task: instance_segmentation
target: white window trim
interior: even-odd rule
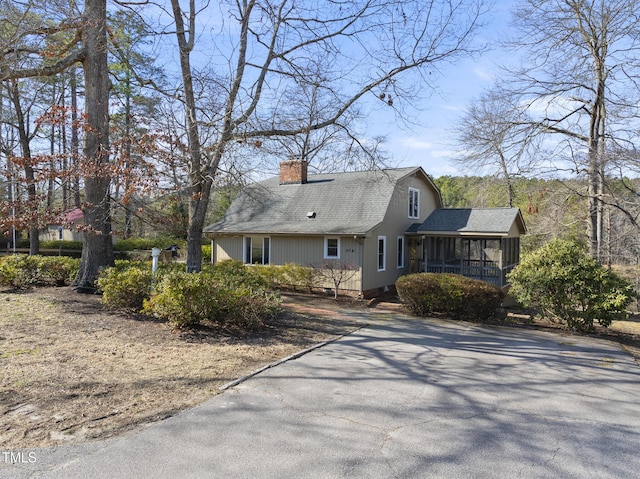
[[[246,265],[250,265],[255,264],[252,262],[253,258],[248,258],[248,255],[251,255],[252,249],[253,238],[260,238],[262,245],[262,249],[264,252],[264,240],[267,239],[269,240],[268,254],[269,262],[264,264],[264,253],[263,256],[263,260],[262,265],[266,265],[271,264],[271,248],[272,242],[270,236],[243,236],[243,263]],[[247,242],[251,242],[250,248],[247,248]]]
[[[409,187],[409,192],[407,208],[408,208],[408,217],[411,219],[420,219],[420,190],[416,188]],[[414,206],[415,204],[416,216],[412,215],[413,212],[411,208],[412,200],[415,193],[415,199]]]
[[[324,249],[323,253],[324,259],[340,259],[340,254],[341,244],[340,237],[325,237],[324,240]],[[337,240],[337,256],[329,256],[328,253],[328,240],[331,240],[329,239],[333,239]]]
[[[263,265],[267,265],[271,264],[271,251],[272,241],[270,236],[266,236],[262,238],[263,253],[265,249],[264,246],[265,239],[269,240],[268,241],[268,245],[267,252],[268,262],[264,263],[264,252],[263,255]]]
[[[378,239],[376,251],[376,257],[377,271],[380,272],[386,271],[387,248],[386,236],[378,236]],[[380,241],[384,242],[383,243],[382,263],[382,268],[380,268],[379,253]]]
[[[397,263],[397,268],[402,270],[405,266],[405,237],[403,236],[398,236],[397,239],[396,244],[398,248],[397,254],[398,253],[400,253],[400,257],[401,261]],[[396,257],[396,262],[398,258],[398,254]],[[400,247],[400,242],[402,242],[402,244]]]

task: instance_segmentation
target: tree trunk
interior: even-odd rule
[[[73,192],[73,199],[75,208],[80,208],[80,186],[79,173],[77,170],[79,163],[79,140],[77,120],[78,118],[77,112],[78,108],[77,95],[77,78],[76,69],[74,66],[71,70],[71,79],[70,83],[71,93],[71,119],[72,123],[71,128],[71,151],[72,163],[75,170],[73,177],[73,184],[72,188]]]
[[[36,185],[35,172],[31,161],[32,159],[29,134],[27,130],[27,124],[20,100],[20,94],[18,86],[18,82],[14,80],[11,86],[11,94],[16,115],[19,139],[24,167],[26,185],[28,196],[28,201],[26,207],[27,211],[33,211],[37,212],[38,208],[37,188]],[[29,223],[29,238],[30,242],[29,255],[35,255],[39,254],[39,233],[37,213],[30,216]]]
[[[202,256],[202,240],[204,224],[206,217],[207,205],[212,185],[211,180],[205,179],[200,183],[200,195],[190,200],[189,222],[187,238],[187,257],[186,272],[198,272],[201,270]]]
[[[192,74],[190,63],[190,54],[193,48],[195,21],[195,15],[194,2],[190,2],[189,21],[189,31],[184,26],[183,13],[178,0],[172,0],[173,13],[177,29],[176,33],[180,54],[180,63],[185,99],[184,98],[189,148],[190,199],[189,204],[189,224],[187,234],[187,257],[186,272],[199,272],[201,268],[201,257],[202,235],[211,186],[211,181],[202,174],[202,153],[197,121],[197,115]],[[189,34],[188,39],[186,34],[187,30]]]
[[[109,117],[108,112],[109,86],[107,54],[106,19],[106,0],[87,0],[85,8],[83,38],[85,53],[83,64],[85,75],[85,110],[87,125],[84,148],[85,202],[82,206],[86,228],[84,244],[79,272],[72,285],[80,290],[93,289],[101,268],[112,265],[114,260],[111,229],[109,190],[110,184],[109,157]]]

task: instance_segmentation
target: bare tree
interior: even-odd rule
[[[358,271],[358,266],[338,260],[327,260],[321,264],[313,267],[316,278],[329,282],[333,285],[334,293],[334,299],[338,298],[340,286],[355,276]]]
[[[439,66],[471,51],[471,39],[485,10],[483,0],[408,0],[401,2],[385,0],[355,0],[351,2],[309,2],[298,0],[220,2],[222,18],[229,18],[229,32],[222,31],[211,39],[207,49],[208,62],[221,68],[213,93],[218,95],[219,110],[204,112],[198,108],[194,85],[195,71],[191,60],[199,35],[197,17],[205,14],[208,3],[199,10],[195,0],[190,0],[185,9],[179,0],[171,0],[171,12],[179,51],[182,84],[180,96],[184,104],[188,145],[187,161],[189,166],[190,194],[187,242],[187,271],[198,271],[201,266],[201,237],[212,185],[230,145],[237,142],[250,142],[256,146],[266,138],[298,136],[336,126],[357,103],[367,99],[376,99],[388,107],[397,107],[405,100],[414,99],[420,85],[428,85],[428,74]],[[296,115],[288,95],[300,85],[310,88],[323,98],[323,108],[314,115]],[[322,82],[317,81],[317,68],[309,69],[309,58],[324,58]],[[212,134],[205,140],[202,135],[205,130]]]
[[[534,167],[531,163],[535,161],[535,154],[527,154],[532,144],[531,129],[526,113],[517,105],[512,104],[507,97],[494,90],[487,92],[469,107],[456,129],[458,146],[462,149],[458,162],[474,172],[484,171],[502,179],[507,190],[508,206],[513,208],[515,195],[513,181],[516,176],[524,175]]]
[[[520,105],[525,106],[538,133],[553,141],[549,136],[557,136],[556,149],[549,157],[573,163],[572,170],[577,176],[584,175],[588,180],[588,189],[585,195],[588,203],[587,235],[591,254],[598,259],[601,254],[604,197],[609,170],[607,149],[614,144],[623,144],[630,148],[636,144],[637,132],[628,127],[638,118],[639,93],[637,86],[640,75],[640,38],[637,33],[640,27],[640,17],[636,14],[640,6],[636,0],[528,0],[519,4],[514,16],[518,38],[512,42],[524,60],[520,68],[511,70],[501,87],[517,98]],[[564,168],[556,163],[558,169]]]

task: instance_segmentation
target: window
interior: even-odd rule
[[[404,268],[404,259],[405,251],[404,244],[405,244],[403,236],[399,236],[397,239],[397,267],[400,268]]]
[[[419,218],[419,204],[420,190],[413,188],[409,188],[408,216],[408,217],[414,219]]]
[[[245,244],[244,259],[245,264],[258,264],[265,265],[270,263],[270,241],[269,237],[244,237]]]
[[[378,271],[385,271],[386,267],[386,237],[380,236],[378,239]]]
[[[339,259],[340,257],[339,251],[340,251],[340,238],[325,238],[324,251],[324,259]]]

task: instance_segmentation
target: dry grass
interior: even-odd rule
[[[76,294],[67,288],[44,288],[21,293],[3,291],[0,296],[0,443],[9,448],[31,447],[74,442],[113,435],[145,423],[158,420],[195,405],[217,394],[220,386],[274,361],[317,343],[357,328],[353,320],[335,315],[330,319],[288,312],[259,331],[239,334],[204,326],[191,332],[172,332],[167,323],[134,318],[106,311],[100,305],[96,296]]]

